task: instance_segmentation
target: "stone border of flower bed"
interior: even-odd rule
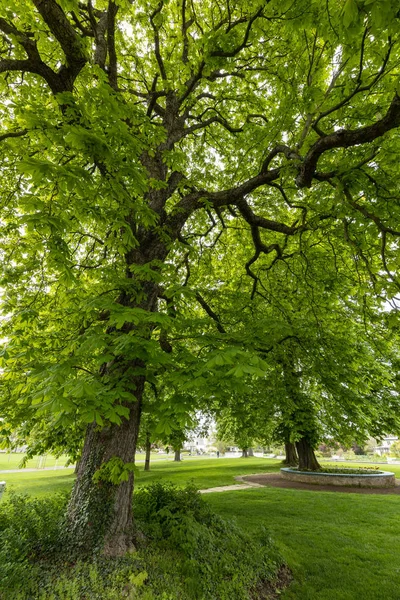
[[[381,471],[377,471],[373,473],[358,474],[342,473],[332,473],[301,471],[289,468],[280,468],[282,478],[290,481],[318,485],[327,485],[347,487],[382,488],[388,488],[395,487],[395,474],[391,472]]]

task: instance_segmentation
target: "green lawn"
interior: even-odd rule
[[[170,459],[159,460],[155,459],[150,472],[144,472],[142,463],[138,465],[138,473],[136,477],[136,485],[141,486],[155,481],[168,480],[180,485],[185,485],[189,482],[193,482],[199,489],[203,489],[220,485],[229,485],[235,483],[234,476],[246,473],[253,473],[277,470],[280,465],[278,461],[271,459],[250,458],[246,459],[208,459],[192,457],[177,463]],[[8,489],[12,489],[34,495],[39,496],[59,490],[67,490],[71,487],[74,478],[72,469],[61,470],[32,472],[21,471],[17,473],[0,474],[0,478],[6,481]]]
[[[256,535],[262,526],[267,527],[293,572],[295,581],[280,597],[284,600],[400,600],[400,496],[361,495],[273,488],[253,489],[237,492],[209,494],[204,498],[223,516],[235,517],[244,529]],[[139,466],[140,472],[135,482],[139,486],[163,479],[182,485],[192,481],[200,488],[204,488],[235,483],[234,476],[239,474],[276,471],[280,468],[280,463],[272,459],[207,459],[201,458],[175,463],[170,460],[155,462],[150,473],[142,472],[143,465]],[[70,489],[74,480],[73,469],[68,470],[11,473],[0,477],[7,481],[7,487],[39,496],[57,491]],[[384,466],[385,470],[392,470],[400,478],[400,467]]]
[[[294,581],[280,597],[285,600],[400,600],[400,498],[396,496],[360,495],[267,488],[206,495],[206,499],[218,513],[226,517],[235,517],[241,527],[257,536],[261,526],[266,527],[293,571]]]
[[[225,459],[188,457],[179,463],[174,462],[171,457],[165,458],[152,455],[153,462],[150,472],[143,472],[143,464],[138,463],[138,473],[136,477],[136,485],[141,486],[155,481],[168,480],[180,485],[185,485],[191,481],[200,489],[223,485],[229,485],[237,483],[233,478],[237,475],[278,471],[281,466],[280,462],[274,459],[250,458]],[[73,478],[73,468],[65,470],[44,470],[36,472],[27,472],[22,469],[19,473],[0,474],[0,480],[7,481],[7,489],[12,488],[16,490],[39,496],[59,490],[68,490],[72,486]],[[394,472],[400,479],[400,465],[393,466],[379,465],[385,469]],[[137,455],[137,460],[141,460],[143,455]]]
[[[58,458],[47,454],[45,457],[37,456],[27,461],[26,468],[39,468],[59,466],[64,466],[68,460],[68,456],[64,455]],[[18,469],[25,455],[24,453],[0,453],[0,470],[10,470]],[[136,453],[136,460],[141,461],[145,459],[145,453]],[[160,456],[152,455],[155,460],[160,460]]]
[[[54,457],[49,455],[45,457],[35,457],[27,462],[26,468],[38,468],[60,466],[64,466],[68,460],[68,456],[62,456],[57,459]],[[26,454],[20,453],[0,453],[0,470],[17,469]]]

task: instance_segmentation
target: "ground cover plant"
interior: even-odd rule
[[[181,600],[247,600],[269,596],[256,594],[256,589],[272,590],[282,559],[265,532],[256,539],[246,534],[231,521],[215,515],[194,487],[178,488],[170,484],[157,483],[139,490],[135,496],[135,507],[137,511],[136,532],[136,552],[119,559],[105,558],[97,552],[83,558],[81,553],[65,552],[65,521],[63,514],[67,499],[66,495],[49,496],[45,499],[36,499],[12,494],[7,501],[0,505],[0,599],[37,600],[114,600],[122,598]]]
[[[328,466],[322,465],[320,469],[316,471],[312,471],[305,469],[295,468],[292,470],[298,470],[298,471],[314,473],[343,474],[358,474],[362,475],[371,474],[376,474],[379,472],[383,472],[377,467],[369,467],[365,466],[359,467],[354,467]]]

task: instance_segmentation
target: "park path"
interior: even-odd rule
[[[235,491],[253,488],[258,488],[265,487],[265,485],[250,481],[247,481],[243,478],[246,476],[236,476],[235,480],[242,482],[242,483],[224,486],[220,486],[212,488],[208,488],[203,490],[199,490],[202,494],[218,492]]]

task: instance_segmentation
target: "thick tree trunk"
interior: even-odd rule
[[[174,459],[175,462],[180,462],[181,460],[181,449],[175,449],[174,452],[175,452]]]
[[[248,457],[254,457],[254,455],[253,448],[249,448],[248,451]]]
[[[150,460],[151,448],[150,433],[146,431],[146,436],[145,453],[146,451],[145,459],[145,463],[144,470],[146,471],[150,471]]]
[[[246,448],[242,449],[242,456],[243,458],[247,458],[248,456],[248,450],[249,449]]]
[[[120,556],[133,548],[132,496],[134,482],[133,471],[129,473],[128,480],[115,485],[107,481],[92,479],[96,472],[111,459],[115,457],[124,463],[134,463],[139,428],[144,379],[139,376],[136,380],[136,402],[130,405],[130,417],[122,421],[121,425],[111,425],[101,430],[95,423],[88,426],[76,480],[72,493],[66,516],[65,533],[69,547],[79,552],[89,552],[98,547],[104,555]]]
[[[295,444],[290,442],[285,442],[285,452],[286,456],[284,462],[285,465],[290,466],[297,466],[299,463],[299,461],[297,453]]]
[[[310,470],[315,471],[321,468],[318,462],[313,449],[309,442],[306,438],[301,438],[296,444],[299,460],[299,470]]]

